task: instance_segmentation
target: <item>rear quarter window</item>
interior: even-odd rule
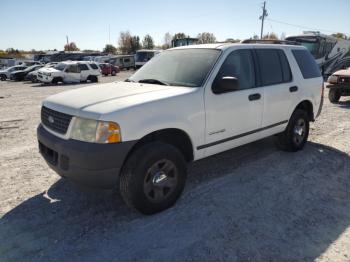
[[[308,50],[298,50],[294,49],[296,50],[292,50],[293,55],[296,60],[304,79],[307,79],[321,77],[321,73],[319,68],[314,58]]]

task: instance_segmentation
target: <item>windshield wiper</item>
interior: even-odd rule
[[[156,84],[169,86],[169,84],[163,81],[156,79],[141,79],[143,80],[139,80],[138,83],[145,83]]]

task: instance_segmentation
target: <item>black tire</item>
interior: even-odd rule
[[[328,97],[330,102],[332,103],[336,103],[339,102],[341,95],[340,91],[335,89],[331,88],[329,91]]]
[[[88,80],[93,83],[99,82],[98,81],[98,77],[96,76],[90,76],[86,79]]]
[[[6,75],[2,75],[4,74],[0,75],[0,80],[2,81],[6,81],[7,78]]]
[[[58,84],[59,82],[63,82],[62,78],[58,77],[55,77],[54,79],[53,77],[52,84]]]
[[[187,168],[185,160],[183,156],[178,149],[171,145],[158,142],[151,142],[140,147],[128,158],[121,172],[119,185],[121,195],[128,206],[144,214],[150,215],[161,211],[173,206],[181,194],[184,188],[187,175]]]
[[[33,75],[31,78],[31,82],[34,83],[38,82],[37,76]]]
[[[292,115],[285,131],[277,136],[277,146],[281,149],[285,151],[291,152],[295,152],[301,150],[305,145],[307,141],[309,133],[309,119],[308,115],[306,111],[300,109],[296,109]]]

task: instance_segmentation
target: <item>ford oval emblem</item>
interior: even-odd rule
[[[49,123],[53,124],[54,122],[54,118],[51,116],[49,116],[48,119]]]

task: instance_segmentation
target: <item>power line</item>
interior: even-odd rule
[[[273,19],[267,18],[266,19],[266,20],[277,23],[286,25],[295,27],[305,29],[316,31],[320,31],[332,33],[340,33],[336,31],[329,30],[318,28],[313,28],[306,26],[294,24],[289,23]],[[348,35],[350,34],[347,33],[343,33]]]

